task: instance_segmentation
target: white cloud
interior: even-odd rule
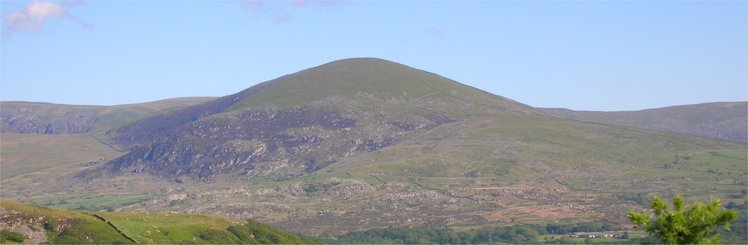
[[[77,18],[69,14],[66,7],[71,5],[59,4],[49,1],[32,1],[22,9],[9,13],[4,16],[5,27],[10,31],[23,32],[28,32],[37,33],[43,31],[45,23],[46,23],[52,19],[66,19],[77,20]]]

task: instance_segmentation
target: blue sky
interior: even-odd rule
[[[142,102],[183,96],[222,96],[237,92],[260,82],[339,59],[355,57],[378,57],[436,73],[469,85],[537,107],[562,107],[580,110],[632,110],[673,105],[720,101],[748,101],[748,22],[746,1],[535,1],[284,1],[1,1],[2,27],[0,78],[0,99],[75,104],[107,105]]]

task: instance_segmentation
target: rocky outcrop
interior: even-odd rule
[[[174,118],[199,118],[190,122],[173,119],[175,124],[161,124],[150,118],[132,125],[136,128],[152,123],[166,127],[163,131],[143,130],[154,133],[149,141],[139,133],[119,135],[120,143],[146,141],[132,145],[129,153],[106,164],[108,173],[146,173],[171,179],[181,176],[187,176],[208,181],[219,173],[237,173],[251,177],[275,175],[278,179],[314,172],[342,159],[364,152],[374,151],[396,143],[399,135],[407,134],[415,130],[425,130],[453,121],[442,115],[428,111],[415,113],[399,118],[415,126],[411,129],[396,126],[391,123],[361,124],[357,122],[373,117],[371,112],[362,111],[358,113],[335,111],[318,106],[307,105],[283,109],[271,108],[255,108],[216,114],[200,118],[196,116],[170,116]],[[125,128],[121,132],[129,132],[136,129]],[[195,109],[191,108],[178,113],[186,113]]]
[[[169,113],[160,114],[145,118],[123,127],[116,130],[115,140],[122,145],[130,145],[147,143],[153,141],[153,139],[170,131],[186,127],[190,124],[199,120],[225,111],[238,102],[245,98],[261,91],[266,85],[260,84],[243,91],[205,103],[192,106]]]
[[[24,244],[39,244],[48,241],[47,233],[43,227],[43,225],[48,219],[44,217],[34,217],[26,215],[10,210],[0,209],[0,230],[6,230],[19,233],[25,236]]]
[[[390,141],[365,138],[361,139],[346,140],[347,136],[355,136],[343,129],[356,128],[356,121],[342,116],[336,112],[310,107],[299,107],[282,110],[250,110],[232,115],[218,115],[186,124],[168,133],[161,134],[151,143],[135,145],[129,153],[111,162],[108,169],[113,172],[127,171],[137,173],[144,171],[158,176],[173,177],[185,175],[207,180],[218,173],[241,172],[247,175],[265,175],[270,173],[255,170],[275,167],[289,163],[295,168],[310,172],[315,171],[343,156],[348,148],[360,151],[377,149],[386,146]]]

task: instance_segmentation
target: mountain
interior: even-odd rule
[[[620,125],[676,133],[748,143],[748,102],[721,102],[719,103],[711,103],[676,106],[636,111],[603,112],[595,111],[576,111],[558,108],[540,108],[540,110],[550,115],[568,119],[589,122]]]
[[[2,243],[16,242],[28,244],[50,243],[57,244],[104,244],[157,243],[168,244],[187,243],[220,244],[314,244],[317,242],[253,221],[242,221],[212,216],[157,213],[91,212],[86,212],[42,207],[15,202],[3,201],[0,204],[0,229],[4,234]]]
[[[427,225],[441,225],[461,229],[512,224],[548,224],[600,222],[627,226],[626,210],[643,209],[647,194],[668,196],[679,193],[690,199],[720,198],[725,202],[743,203],[748,161],[745,143],[734,142],[613,125],[583,122],[553,117],[526,105],[470,87],[431,73],[381,59],[360,58],[336,61],[264,82],[237,93],[199,104],[154,115],[108,131],[105,142],[127,151],[91,164],[79,163],[78,171],[53,175],[49,172],[28,173],[2,186],[4,197],[55,206],[74,206],[86,209],[108,206],[118,210],[205,213],[244,219],[250,218],[305,234],[345,233],[379,227],[409,227]]]
[[[117,128],[129,122],[144,118],[157,113],[161,113],[178,108],[205,102],[214,98],[202,97],[178,98],[145,103],[113,106],[101,106],[67,105],[44,103],[9,101],[0,102],[0,133],[7,133],[59,134],[60,135],[94,133],[101,134],[113,128]]]
[[[152,174],[169,178],[187,175],[208,180],[218,173],[239,172],[245,175],[265,175],[272,172],[279,178],[289,178],[316,171],[344,158],[386,147],[445,124],[468,118],[487,108],[505,114],[527,114],[536,113],[526,106],[435,75],[388,61],[373,59],[350,59],[330,63],[289,75],[254,86],[244,91],[172,113],[151,117],[117,130],[116,143],[132,147],[130,153],[112,162],[110,170],[117,172],[128,171],[146,171]],[[282,174],[273,170],[283,166]]]

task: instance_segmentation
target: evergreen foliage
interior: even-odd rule
[[[707,204],[695,203],[687,208],[682,197],[677,194],[673,201],[674,210],[670,210],[667,204],[657,196],[653,196],[652,207],[655,216],[651,217],[646,213],[631,211],[628,215],[630,220],[639,227],[644,229],[653,236],[658,238],[662,242],[668,244],[704,244],[721,243],[717,227],[729,228],[731,222],[737,219],[738,215],[735,211],[729,210],[720,210],[720,200],[714,199]]]

